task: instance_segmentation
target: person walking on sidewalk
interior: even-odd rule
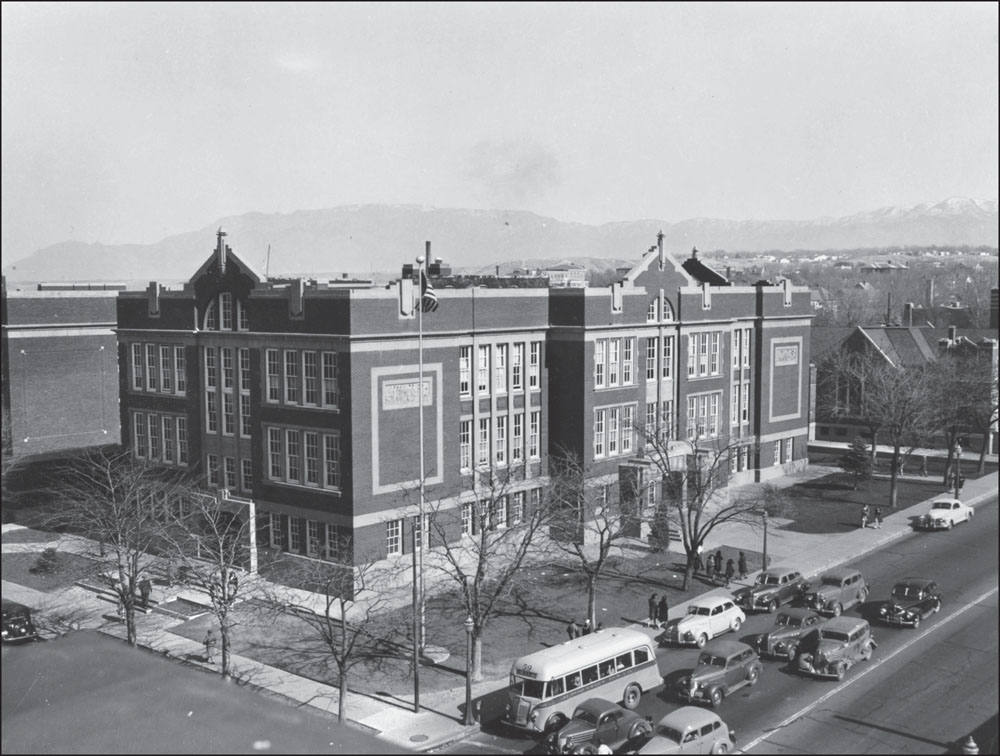
[[[927,463],[927,456],[922,454],[921,459],[920,474],[923,478],[928,476]]]
[[[580,635],[580,630],[579,626],[575,623],[575,619],[571,619],[570,623],[567,626],[566,630],[570,641],[577,639]]]
[[[864,504],[861,511],[861,529],[867,528],[869,519],[869,506],[866,504]]]
[[[882,525],[882,515],[880,507],[875,507],[874,512],[874,528],[881,529]]]
[[[207,632],[204,640],[206,663],[214,664],[214,651],[217,641],[214,632],[210,628]]]
[[[740,550],[738,560],[738,566],[739,576],[741,580],[745,580],[747,576],[748,572],[747,558],[744,552]]]
[[[585,621],[583,626],[582,633],[584,635],[589,635],[592,631],[593,627],[589,616]]]
[[[731,581],[736,571],[736,567],[733,559],[729,558],[727,562],[725,572],[725,587],[730,589]]]
[[[648,599],[648,623],[649,627],[656,627],[658,624],[658,607],[657,596],[654,592]]]
[[[152,585],[148,577],[144,576],[138,585],[140,593],[141,603],[143,610],[148,609]]]
[[[714,556],[714,579],[716,583],[721,582],[723,571],[723,558],[721,549],[718,549]]]
[[[702,552],[703,548],[700,544],[696,552],[694,567],[694,572],[697,577],[697,573],[705,573],[707,576],[702,556]]]
[[[665,627],[668,621],[669,607],[666,594],[663,594],[659,601],[657,608],[657,619],[659,627]]]

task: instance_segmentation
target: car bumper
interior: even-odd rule
[[[810,663],[806,664],[802,664],[800,663],[798,667],[799,672],[815,677],[836,679],[838,676],[831,666],[827,666],[817,667]]]
[[[950,521],[948,520],[929,520],[925,521],[920,521],[918,526],[926,530],[944,530],[949,527]]]
[[[886,615],[880,617],[881,621],[888,625],[903,626],[912,626],[921,616],[920,614],[910,617],[899,615]]]

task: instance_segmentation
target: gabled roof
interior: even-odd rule
[[[821,362],[828,356],[839,349],[855,329],[851,327],[823,326],[815,326],[810,329],[810,353],[811,361],[815,363]]]
[[[730,281],[705,264],[697,257],[697,249],[692,249],[692,256],[682,262],[682,266],[685,271],[699,283],[706,283],[712,286],[728,286]]]

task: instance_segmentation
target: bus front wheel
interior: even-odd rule
[[[635,709],[639,702],[641,697],[641,689],[638,684],[632,683],[626,687],[623,697],[624,706],[628,709]]]
[[[561,712],[557,712],[549,717],[545,726],[545,732],[548,733],[554,732],[562,728],[568,720]]]

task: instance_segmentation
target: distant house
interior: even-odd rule
[[[542,270],[542,275],[549,277],[550,287],[562,287],[585,288],[587,281],[587,269],[577,264],[571,263],[553,266]]]
[[[881,275],[898,273],[910,269],[906,264],[898,263],[892,261],[888,261],[884,263],[876,262],[867,263],[861,267],[862,274],[877,274]]]
[[[835,310],[837,304],[836,299],[826,288],[818,287],[810,287],[810,299],[811,305],[814,310]]]
[[[852,262],[846,261],[837,261],[834,265],[834,269],[845,270],[851,270],[854,266]]]
[[[874,286],[867,282],[859,282],[855,284],[854,288],[863,290],[870,291],[874,290]]]

